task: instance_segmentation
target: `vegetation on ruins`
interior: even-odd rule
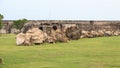
[[[13,27],[20,30],[22,29],[25,23],[27,23],[28,20],[26,19],[22,19],[18,20],[14,20],[13,23]]]
[[[0,30],[2,27],[2,20],[4,17],[1,13],[0,15]]]

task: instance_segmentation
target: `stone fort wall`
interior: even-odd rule
[[[61,28],[62,30],[63,26],[68,25],[73,25],[71,24],[75,25],[74,24],[78,26],[80,30],[88,30],[86,31],[93,30],[99,30],[103,29],[110,30],[120,30],[120,21],[101,21],[89,20],[91,21],[87,20],[29,20],[28,22],[29,24],[33,24],[39,28],[42,26],[43,30],[46,25],[46,27],[49,26],[53,27],[56,26],[57,28]],[[12,20],[5,20],[3,21],[4,23],[4,27],[3,28],[6,32],[7,33],[11,33],[10,29],[11,31],[11,26],[13,22]]]

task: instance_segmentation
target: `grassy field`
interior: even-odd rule
[[[3,64],[0,64],[0,68],[120,68],[120,36],[109,37],[105,37],[93,38],[89,39],[87,38],[74,41],[70,41],[69,43],[64,43],[48,44],[46,43],[39,46],[40,45],[34,46],[16,46],[15,42],[15,38],[14,35],[1,35],[0,38],[0,56],[3,60]]]

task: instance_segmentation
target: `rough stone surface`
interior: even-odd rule
[[[16,44],[19,45],[20,45],[24,44],[26,35],[22,33],[19,33],[16,37]]]
[[[80,35],[80,30],[76,27],[78,26],[73,26],[69,28],[66,30],[66,36],[70,39],[75,40],[79,39],[81,34]]]
[[[28,41],[32,41],[30,42],[34,44],[36,43],[39,43],[40,44],[44,42],[45,41],[45,37],[44,34],[40,29],[36,28],[31,28],[33,29],[28,30],[26,34],[27,35],[30,35],[32,37],[28,39],[31,39]],[[28,36],[26,36],[26,37],[27,37]]]
[[[54,44],[56,40],[54,37],[50,36],[47,37],[47,42],[49,43],[53,43]]]
[[[69,41],[64,32],[59,29],[58,28],[55,32],[56,41],[58,42],[62,42],[65,43]]]
[[[37,44],[41,44],[42,43],[46,40],[46,36],[45,35],[42,31],[37,28],[33,28],[29,29],[26,33],[27,34],[19,33],[17,36],[16,41],[17,45],[23,45],[21,44],[26,45]]]
[[[16,34],[20,33],[20,30],[16,29],[17,28],[12,28],[11,31],[12,34]]]
[[[2,34],[6,34],[7,33],[5,29],[1,29],[0,32]]]

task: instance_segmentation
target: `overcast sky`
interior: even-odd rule
[[[34,19],[37,20],[70,20],[68,19],[73,20],[120,20],[120,0],[0,0],[0,13],[4,15],[5,18],[3,19],[11,20],[15,19],[19,19],[24,18],[34,20]]]

